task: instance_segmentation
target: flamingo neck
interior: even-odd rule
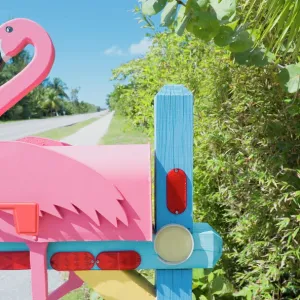
[[[49,74],[54,62],[55,52],[53,44],[48,34],[40,26],[35,26],[30,32],[30,38],[26,39],[23,49],[29,44],[33,45],[35,49],[35,53],[31,62],[18,74],[12,79],[0,87],[0,116],[2,115],[19,101],[41,83]]]

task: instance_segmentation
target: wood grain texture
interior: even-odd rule
[[[156,283],[156,291],[158,300],[164,299],[165,300],[169,299],[176,300],[192,300],[192,271],[188,269],[182,270],[157,270],[156,275],[159,279]]]
[[[155,98],[155,180],[156,222],[156,231],[164,226],[171,223],[179,224],[184,226],[192,232],[193,227],[193,220],[192,216],[193,208],[193,197],[192,193],[193,171],[193,96],[183,85],[169,85],[162,88]],[[184,299],[188,300],[192,299],[192,269],[187,269],[183,270],[156,270],[156,278],[157,300],[175,300]],[[168,171],[178,168],[184,171],[187,177],[187,206],[185,211],[180,214],[174,214],[169,211],[167,207],[166,190],[166,178]]]

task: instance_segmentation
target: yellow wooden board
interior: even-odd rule
[[[106,300],[151,300],[156,299],[156,294],[155,287],[146,279],[136,271],[100,271],[79,271],[75,272],[89,287],[93,289]]]

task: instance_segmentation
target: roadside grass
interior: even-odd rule
[[[81,287],[81,288],[74,291],[73,291],[67,295],[62,298],[64,300],[91,300],[90,293],[89,289],[85,286],[83,287]],[[97,300],[97,298],[94,299]]]
[[[130,124],[128,120],[123,117],[119,115],[114,115],[107,133],[99,142],[99,144],[111,145],[116,144],[144,144],[149,143],[149,138],[141,131],[137,129]]]
[[[61,140],[61,139],[66,137],[75,133],[82,128],[98,120],[100,118],[92,118],[81,122],[66,126],[53,129],[35,134],[32,136],[35,136],[52,139],[57,140]]]
[[[129,144],[144,144],[149,143],[153,144],[147,136],[141,131],[132,126],[128,120],[123,117],[119,115],[114,115],[109,128],[106,134],[99,142],[99,144],[106,145]],[[84,286],[72,292],[66,296],[61,299],[66,300],[98,300],[102,299],[101,297],[97,298],[96,294],[89,290]],[[154,270],[139,270],[140,273],[149,281],[154,284]],[[152,169],[154,164],[153,155],[151,156],[152,164]]]

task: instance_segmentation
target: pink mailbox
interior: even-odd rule
[[[14,213],[0,211],[0,228],[5,234],[0,233],[0,241],[11,242],[30,241],[34,239],[39,242],[126,240],[145,241],[152,241],[150,145],[100,146],[78,146],[74,147],[54,146],[41,147],[36,145],[22,142],[0,142],[0,161],[2,173],[0,170],[1,198],[0,209],[10,210]]]

